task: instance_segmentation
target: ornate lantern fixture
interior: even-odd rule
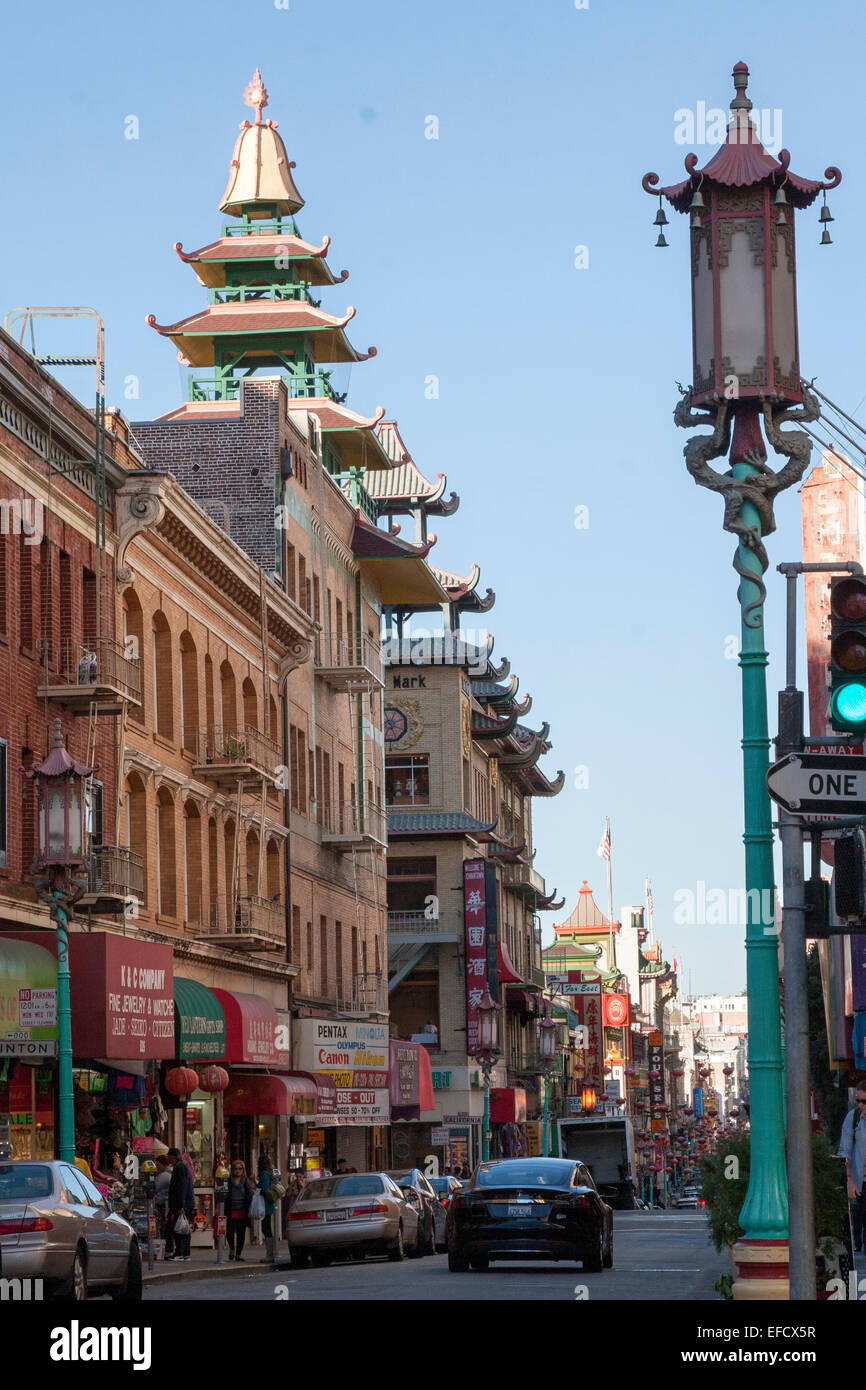
[[[723,1073],[727,1078],[734,1074],[735,1069],[733,1065],[727,1064],[722,1068]]]
[[[545,1016],[538,1021],[538,1038],[539,1058],[543,1064],[552,1065],[556,1055],[557,1033],[557,1025],[551,1017]]]
[[[676,1078],[680,1078],[684,1076],[684,1068],[678,1066],[670,1069],[670,1075]]]
[[[594,1110],[597,1100],[597,1092],[595,1086],[586,1083],[582,1088],[581,1093],[582,1108],[585,1113]]]
[[[84,782],[97,768],[88,768],[76,761],[65,749],[60,719],[54,719],[53,749],[42,763],[20,771],[35,783],[38,800],[38,849],[40,862],[46,866],[79,866],[84,863],[86,846]]]
[[[480,1058],[499,1056],[499,1008],[486,988],[484,994],[477,1005],[478,1023],[478,1043],[475,1055]]]

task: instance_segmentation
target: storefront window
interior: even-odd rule
[[[16,1063],[6,1081],[0,1084],[0,1141],[11,1145],[13,1159],[53,1158],[55,1138],[53,1122],[53,1074],[50,1069],[27,1066],[23,1063]]]
[[[199,1091],[194,1091],[189,1099],[186,1109],[185,1134],[184,1141],[194,1167],[196,1187],[212,1187],[213,1178],[214,1148],[213,1144],[214,1104],[212,1095]]]

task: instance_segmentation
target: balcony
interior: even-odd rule
[[[289,396],[293,399],[306,398],[326,398],[340,405],[345,401],[347,393],[339,393],[331,386],[331,372],[318,370],[313,372],[279,373],[287,388]],[[229,402],[239,399],[242,377],[234,375],[217,375],[212,377],[196,375],[188,379],[188,400],[192,402]]]
[[[504,888],[525,900],[528,904],[533,904],[540,897],[546,897],[545,879],[530,865],[516,864],[506,864],[502,866]]]
[[[315,307],[319,307],[321,301],[314,300],[309,293],[309,283],[302,281],[293,284],[249,285],[223,286],[212,288],[210,292],[210,304],[258,302],[266,301],[273,302],[283,300],[310,302]]]
[[[388,938],[389,947],[404,944],[418,945],[440,943],[457,943],[463,939],[464,930],[462,922],[456,913],[447,913],[431,919],[426,916],[424,909],[405,911],[388,911],[387,916]]]
[[[140,660],[126,656],[124,646],[110,638],[99,638],[85,645],[66,637],[57,648],[51,642],[43,644],[46,679],[37,689],[38,697],[82,713],[86,712],[92,702],[98,702],[101,714],[120,713],[125,705],[141,706],[141,677]]]
[[[379,503],[372,497],[364,486],[357,470],[346,472],[330,474],[353,507],[359,508],[374,527],[378,524],[380,513]]]
[[[384,686],[381,649],[378,644],[365,636],[358,641],[323,636],[317,639],[315,646],[315,664],[316,674],[324,678],[332,690],[343,693],[371,691]]]
[[[144,896],[144,861],[142,856],[129,847],[102,845],[92,851],[87,867],[88,886],[86,892],[76,903],[77,910],[85,909],[91,913],[102,916],[120,914],[128,907],[130,898],[141,902]]]
[[[197,750],[193,768],[195,774],[227,786],[235,786],[247,780],[276,779],[281,761],[276,743],[265,734],[251,726],[245,725],[238,729],[226,729],[218,727],[206,727],[184,735]]]
[[[387,844],[387,823],[385,813],[381,807],[371,804],[358,809],[354,804],[342,805],[326,806],[323,812],[322,843],[340,852],[371,848],[385,848]]]
[[[191,899],[187,907],[187,922],[194,926],[196,936],[211,943],[243,951],[285,951],[286,943],[285,912],[280,900],[267,899],[256,896],[243,896],[218,895],[207,899]]]
[[[383,972],[363,972],[354,974],[352,993],[350,997],[336,997],[337,1012],[365,1017],[375,1014],[383,1014],[388,1012],[387,990]]]

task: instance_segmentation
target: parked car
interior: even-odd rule
[[[117,1300],[138,1301],[142,1295],[142,1262],[137,1237],[131,1224],[120,1214],[112,1211],[97,1187],[74,1165],[61,1161],[0,1159],[0,1253],[4,1278],[44,1279],[46,1295],[84,1301],[89,1295],[108,1293]]]
[[[602,1200],[585,1165],[573,1159],[522,1158],[481,1163],[467,1184],[452,1197],[447,1220],[448,1267],[453,1272],[487,1269],[491,1260],[581,1260],[584,1270],[598,1272],[613,1265],[612,1209]]]
[[[447,1209],[441,1202],[429,1179],[417,1167],[409,1170],[389,1170],[389,1175],[403,1190],[416,1192],[421,1199],[422,1235],[422,1245],[421,1254],[433,1254],[436,1249],[442,1250],[446,1249],[446,1233]]]
[[[429,1179],[430,1184],[446,1212],[449,1206],[454,1193],[460,1190],[464,1186],[464,1182],[450,1174]]]
[[[701,1205],[700,1198],[694,1193],[691,1194],[683,1192],[672,1197],[671,1204],[674,1208],[689,1208],[696,1209]]]
[[[417,1253],[419,1244],[419,1210],[387,1173],[380,1172],[334,1176],[308,1182],[288,1213],[287,1232],[292,1268],[304,1268],[311,1260],[315,1267],[326,1267],[337,1254],[364,1256],[369,1253],[386,1253],[390,1261],[401,1261],[406,1253]]]

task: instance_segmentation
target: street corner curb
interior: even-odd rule
[[[262,1272],[279,1272],[290,1268],[288,1261],[281,1263],[246,1263],[242,1271],[235,1263],[230,1263],[163,1272],[143,1273],[143,1285],[160,1285],[183,1281],[191,1278],[202,1279],[211,1279],[225,1276],[240,1277],[246,1274]]]

